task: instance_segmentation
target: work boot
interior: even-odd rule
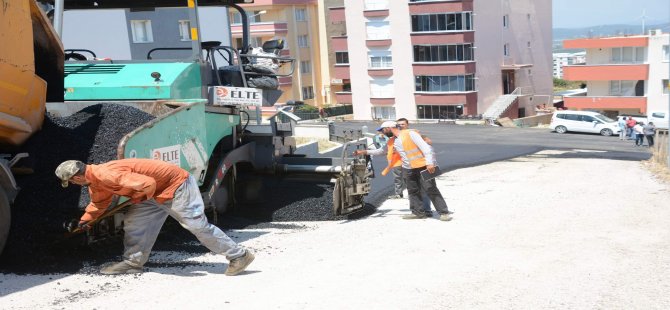
[[[407,215],[402,216],[402,219],[406,219],[410,220],[411,219],[424,219],[428,217],[425,215],[409,214]]]
[[[452,216],[447,213],[443,214],[441,214],[439,218],[440,221],[451,221],[453,219]]]
[[[233,259],[229,262],[229,266],[225,272],[225,275],[230,276],[234,276],[244,271],[249,264],[253,261],[255,257],[251,251],[247,249],[244,255],[238,258]]]
[[[143,268],[141,267],[137,267],[127,264],[129,263],[124,262],[120,262],[103,268],[100,271],[101,274],[107,275],[128,274],[139,273],[143,272]]]

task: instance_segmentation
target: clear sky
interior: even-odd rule
[[[579,28],[607,24],[637,24],[642,25],[642,20],[643,10],[646,10],[646,24],[654,24],[668,22],[670,21],[670,0],[553,0],[553,28]]]

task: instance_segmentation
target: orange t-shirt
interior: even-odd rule
[[[92,202],[85,208],[85,214],[81,217],[81,221],[90,221],[101,215],[110,205],[113,195],[129,197],[135,203],[154,198],[159,204],[174,198],[174,194],[178,187],[182,185],[189,175],[187,171],[175,165],[158,160],[144,159],[120,159],[97,165],[86,165],[85,179],[89,182],[89,192]]]

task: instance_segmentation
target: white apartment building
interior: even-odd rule
[[[581,64],[585,63],[586,59],[586,52],[579,52],[577,53],[553,53],[552,58],[553,56],[553,77],[561,79],[563,78],[563,67],[568,65]]]
[[[552,23],[551,0],[506,0],[496,1],[474,0],[450,1],[442,0],[344,0],[344,7],[329,7],[330,24],[346,24],[346,33],[331,37],[332,52],[337,56],[332,80],[341,81],[341,85],[331,85],[338,103],[353,103],[354,118],[358,120],[407,118],[412,120],[433,119],[451,119],[482,115],[518,117],[532,115],[536,105],[549,102],[552,91],[551,28]]]

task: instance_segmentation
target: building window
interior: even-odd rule
[[[611,48],[611,59],[612,63],[633,63],[635,58],[636,60],[637,58],[634,53],[638,52],[642,54],[642,59],[644,59],[644,48],[639,50],[632,47],[623,47],[619,48]]]
[[[179,26],[180,40],[183,41],[189,41],[191,40],[190,25],[190,21],[188,20],[180,20],[179,22]]]
[[[455,76],[415,76],[415,90],[418,92],[461,92],[474,91],[474,75],[457,75]]]
[[[503,17],[503,27],[505,28],[509,28],[509,15],[507,14],[506,13]]]
[[[394,98],[394,86],[393,81],[387,78],[376,78],[370,81],[370,94],[371,98]]]
[[[310,73],[311,71],[311,62],[309,61],[301,61],[300,64],[300,72],[303,73]]]
[[[368,52],[368,64],[369,68],[392,68],[392,58],[391,51],[385,50],[374,50]]]
[[[610,87],[609,96],[635,96],[636,92],[635,91],[635,81],[610,81]]]
[[[447,62],[470,61],[474,60],[472,44],[457,44],[453,45],[414,45],[414,62]]]
[[[412,23],[412,32],[418,32],[443,31],[457,31],[472,30],[472,19],[471,12],[461,12],[457,13],[433,14],[411,15]]]
[[[151,20],[131,20],[131,30],[133,38],[133,43],[146,43],[153,42],[153,37],[152,33]]]
[[[388,9],[388,0],[365,0],[364,4],[365,10],[383,10]]]
[[[366,23],[366,32],[368,40],[383,40],[390,39],[390,25],[388,21],[380,20],[372,20],[367,22]]]
[[[396,119],[395,107],[372,107],[372,111],[371,111],[373,119],[392,120]]]
[[[351,84],[349,80],[345,80],[343,83],[342,87],[342,91],[345,92],[351,92]]]
[[[251,12],[247,13],[249,23],[259,23],[261,22],[261,18],[259,17],[263,14],[260,13],[263,11],[255,11]],[[242,22],[241,14],[238,12],[233,12],[232,19],[232,24],[241,24]]]
[[[670,46],[668,45],[664,45],[663,48],[663,60],[666,61],[670,61]]]
[[[335,52],[336,60],[336,64],[349,64],[349,61],[348,52]]]
[[[503,55],[506,56],[510,56],[510,47],[509,43],[505,43],[504,46]]]
[[[309,47],[308,35],[300,35],[297,37],[298,45],[299,47],[304,48]]]
[[[306,9],[302,8],[300,9],[296,9],[295,13],[295,17],[296,21],[306,21],[307,13]]]
[[[669,81],[668,79],[664,79],[662,82],[663,90],[663,94],[666,94],[664,95],[670,94]]]
[[[313,99],[314,97],[313,87],[312,86],[308,86],[306,87],[302,87],[302,99],[304,100]]]
[[[463,105],[417,105],[417,119],[456,119],[460,118],[463,114]]]

